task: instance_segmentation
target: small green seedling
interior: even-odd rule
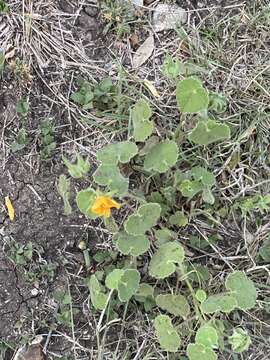
[[[27,134],[27,133],[24,127],[22,127],[18,132],[16,136],[16,137],[12,143],[11,142],[10,148],[12,152],[16,152],[21,150],[25,148],[29,142],[29,140]]]
[[[26,117],[29,111],[29,104],[27,100],[25,99],[20,99],[17,104],[16,107],[16,109],[17,113],[24,117]]]
[[[90,166],[87,160],[84,160],[80,154],[78,153],[76,154],[77,160],[75,164],[70,163],[68,159],[63,156],[62,157],[63,162],[67,168],[70,175],[72,177],[76,179],[79,179],[85,177],[88,173],[90,169]]]
[[[166,55],[163,65],[162,70],[163,74],[170,79],[176,79],[179,75],[181,71],[181,65],[182,65],[179,60],[180,59],[176,59],[174,60],[171,55]]]
[[[107,110],[113,108],[117,105],[116,97],[117,89],[115,85],[113,85],[111,78],[106,78],[102,80],[96,85],[91,85],[88,81],[82,80],[79,81],[79,90],[71,94],[71,100],[82,106],[83,110],[90,110],[94,108],[101,110]]]
[[[40,154],[42,159],[46,160],[50,159],[53,153],[56,148],[55,135],[54,137],[55,132],[55,128],[53,124],[52,120],[48,119],[42,122],[40,126],[41,142],[41,150]]]
[[[33,246],[32,242],[28,242],[26,245],[22,245],[14,241],[15,242],[12,242],[10,247],[9,254],[10,259],[17,265],[23,265],[21,266],[27,265],[30,261],[31,263],[33,252]]]
[[[124,2],[120,0],[106,0],[102,2],[101,9],[102,17],[105,22],[105,25],[102,33],[106,34],[111,31],[115,33],[118,39],[130,33],[131,29],[130,24],[134,19],[134,11],[131,2]]]
[[[248,335],[247,331],[241,328],[235,328],[233,331],[233,333],[228,339],[229,344],[232,346],[232,350],[236,353],[241,353],[247,350],[248,350],[249,346],[250,346],[251,342],[250,336]]]
[[[80,86],[79,91],[75,92],[71,94],[71,100],[72,100],[82,106],[84,110],[92,109],[93,107],[93,103],[94,95],[92,90],[92,86],[86,81],[80,81],[79,84]]]
[[[213,204],[215,200],[213,195],[210,189],[216,184],[215,176],[208,171],[202,167],[194,167],[188,172],[184,176],[182,180],[177,187],[184,197],[187,197],[189,200],[199,193],[202,193],[202,199],[209,204]]]

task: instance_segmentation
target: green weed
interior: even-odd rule
[[[124,2],[120,0],[106,0],[101,4],[102,17],[105,22],[105,26],[103,31],[106,35],[110,31],[114,32],[118,38],[122,37],[130,33],[131,27],[130,29],[130,24],[134,19],[132,4],[128,2]]]
[[[27,133],[24,127],[22,127],[18,132],[17,136],[16,137],[12,143],[11,143],[10,147],[12,152],[16,152],[21,150],[26,147],[29,142],[29,140],[27,134]]]
[[[42,160],[46,160],[50,159],[53,153],[56,148],[55,135],[54,137],[55,132],[55,128],[52,120],[48,119],[42,122],[40,126],[41,147],[40,155]]]
[[[226,107],[226,100],[222,95],[209,92],[197,77],[189,76],[182,80],[177,80],[180,69],[179,63],[167,58],[163,72],[176,82],[176,99],[180,113],[180,118],[178,127],[172,136],[160,139],[154,135],[155,127],[151,105],[144,98],[137,101],[131,111],[132,130],[130,135],[133,139],[110,144],[97,151],[97,158],[100,164],[89,179],[91,185],[75,194],[78,209],[89,219],[102,218],[106,227],[114,234],[113,242],[118,254],[125,257],[125,261],[112,263],[106,271],[98,272],[90,277],[87,281],[92,306],[96,311],[109,312],[118,304],[125,303],[126,308],[134,301],[142,305],[145,312],[149,312],[154,319],[154,326],[161,349],[174,353],[180,349],[183,340],[178,329],[179,321],[174,322],[174,317],[190,322],[195,337],[193,341],[189,340],[186,350],[189,360],[196,360],[201,357],[213,360],[217,360],[217,350],[224,351],[224,342],[236,353],[240,353],[248,349],[251,341],[246,329],[234,328],[225,329],[223,322],[223,314],[228,314],[234,311],[251,309],[256,305],[257,291],[252,281],[243,271],[233,271],[228,274],[221,290],[212,294],[207,286],[211,273],[208,268],[190,261],[181,242],[177,240],[175,229],[187,226],[194,213],[187,210],[192,202],[210,207],[215,205],[216,176],[204,165],[189,165],[180,157],[181,145],[184,141],[204,149],[231,138],[231,128],[218,117]],[[80,157],[75,165],[63,158],[71,177],[85,179],[91,167]],[[137,201],[137,206],[119,226],[112,216],[112,212],[124,206],[132,199]],[[140,196],[136,196],[136,191],[130,189],[128,177],[123,175],[122,168],[129,166],[135,174],[139,173],[142,184]],[[202,240],[195,237],[190,237],[191,247],[203,249],[216,245],[218,239],[214,237]],[[252,206],[243,204],[240,210],[254,208],[263,211],[268,205],[268,198],[256,197],[252,202]],[[179,295],[178,284],[175,290],[165,288],[168,279],[182,285],[182,291]],[[148,263],[147,274],[142,277],[140,261],[143,255]],[[185,123],[194,122],[195,117],[198,123],[186,130]],[[65,191],[69,193],[69,183],[65,180]],[[152,255],[149,260],[146,255],[151,248]],[[122,203],[115,202],[114,198],[122,199]],[[156,286],[152,285],[153,281],[157,281]],[[161,315],[158,309],[166,313]]]

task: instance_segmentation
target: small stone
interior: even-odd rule
[[[36,290],[35,288],[31,290],[31,295],[33,296],[37,296],[39,292],[37,288]]]
[[[85,13],[90,16],[93,17],[97,16],[98,12],[98,8],[94,6],[86,6],[84,9]]]
[[[159,4],[155,9],[153,16],[153,27],[156,32],[173,29],[178,26],[184,24],[187,20],[187,12],[183,9],[177,5]]]

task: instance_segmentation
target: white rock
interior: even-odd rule
[[[173,29],[178,26],[185,23],[187,20],[187,12],[183,9],[177,5],[159,4],[155,9],[153,16],[153,27],[156,32]]]

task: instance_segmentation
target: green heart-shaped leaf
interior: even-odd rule
[[[124,225],[126,232],[132,235],[141,235],[152,228],[157,222],[160,216],[161,210],[161,208],[159,204],[155,203],[146,203],[148,204],[141,205],[135,214],[130,215],[129,218],[125,221]]]
[[[237,307],[243,310],[248,310],[254,307],[256,303],[257,294],[256,289],[252,281],[248,278],[244,272],[240,271],[235,271],[227,277],[225,284],[226,289],[230,291],[232,296],[236,299]]]
[[[163,349],[169,352],[176,352],[179,348],[181,344],[181,341],[179,336],[177,332],[173,326],[170,318],[166,315],[159,315],[155,318],[154,323],[154,325],[158,339],[160,344]]]
[[[132,142],[128,141],[122,141],[124,142],[120,142],[112,144],[107,145],[97,152],[97,159],[103,163],[104,164],[116,164],[119,162],[124,163],[128,163],[138,152],[138,148],[136,144]]]
[[[149,248],[150,247],[150,243],[148,239],[145,235],[137,235],[137,236],[129,234],[124,232],[121,232],[116,235],[115,240],[116,238],[116,246],[117,248],[122,254],[127,255],[137,256],[141,255],[146,252]]]
[[[119,283],[121,279],[124,274],[125,270],[121,269],[114,269],[113,271],[108,274],[105,280],[105,286],[112,290],[117,290],[118,288]]]
[[[188,223],[188,219],[182,211],[177,211],[176,213],[170,216],[169,220],[170,224],[175,225],[181,227],[183,227],[187,225]]]
[[[145,158],[144,165],[144,169],[148,171],[155,171],[160,173],[164,173],[177,163],[178,155],[178,149],[177,145],[174,141],[168,140],[159,143],[153,146],[147,154]]]
[[[203,88],[201,81],[195,78],[190,77],[181,81],[177,83],[176,96],[177,100],[180,111],[184,113],[195,113],[207,109],[209,101],[209,98],[207,90]]]
[[[157,246],[161,246],[161,245],[173,240],[176,236],[177,235],[168,229],[166,227],[165,229],[155,230],[155,235],[157,239],[155,243]]]
[[[212,173],[208,171],[204,168],[199,166],[195,167],[194,167],[190,170],[190,174],[193,176],[194,180],[200,181],[203,185],[212,187],[211,186],[215,185],[216,182],[215,177]]]
[[[149,274],[154,277],[158,279],[164,279],[170,275],[174,272],[176,268],[176,264],[181,264],[184,259],[184,250],[182,246],[176,242],[169,242],[171,243],[166,243],[160,246],[156,253],[153,256],[150,262],[149,267]]]
[[[201,344],[189,344],[187,348],[187,353],[189,360],[199,360],[197,359],[204,360],[217,360],[217,356],[215,352],[212,349]]]
[[[79,209],[83,214],[90,218],[96,218],[96,216],[95,214],[91,212],[91,208],[97,196],[95,190],[94,190],[91,188],[87,188],[87,189],[79,191],[76,196],[76,202]]]
[[[190,141],[200,145],[208,145],[212,143],[220,140],[229,139],[231,135],[230,134],[230,129],[226,124],[222,124],[217,122],[213,120],[209,120],[205,121],[199,121],[196,126],[189,135],[188,137]]]
[[[237,303],[234,297],[230,295],[216,294],[218,295],[213,295],[208,297],[201,305],[201,308],[203,312],[207,314],[210,313],[220,312],[219,311],[226,313],[230,313],[233,309],[234,310],[237,305]]]
[[[206,324],[201,327],[198,330],[196,334],[195,341],[197,344],[201,344],[207,347],[214,348],[218,347],[218,334],[215,328],[209,325],[210,324]]]
[[[105,308],[107,300],[107,296],[106,294],[102,292],[100,284],[95,275],[92,275],[90,278],[88,285],[89,288],[91,301],[94,307],[98,310],[102,310]]]
[[[175,315],[176,316],[181,316],[185,319],[186,319],[190,312],[190,307],[186,299],[183,295],[165,294],[166,295],[161,294],[156,297],[156,304],[162,309],[167,311],[171,314]]]
[[[135,105],[131,113],[133,125],[133,134],[135,141],[141,142],[146,140],[152,133],[154,128],[154,126],[153,122],[149,120],[152,115],[152,111],[149,105],[144,99],[140,99]]]
[[[178,188],[181,192],[183,196],[188,197],[189,199],[193,198],[196,194],[203,190],[204,188],[203,184],[199,181],[195,180],[193,181],[186,179],[188,180],[185,180],[180,184]]]
[[[203,302],[206,300],[207,296],[206,292],[202,289],[198,289],[195,294],[195,296],[198,301],[202,303]]]
[[[129,300],[137,291],[139,287],[140,279],[140,274],[137,270],[133,269],[127,269],[122,276],[118,284],[118,296],[120,300],[120,301],[125,302]]]
[[[135,299],[140,302],[146,302],[144,301],[148,298],[153,299],[154,295],[154,288],[150,285],[146,283],[141,283],[135,295]]]
[[[121,197],[125,196],[128,191],[129,181],[128,179],[122,176],[118,167],[114,164],[104,164],[102,163],[97,169],[93,175],[93,177],[96,183],[103,186],[107,186],[108,187],[110,191],[114,192],[120,197]]]

